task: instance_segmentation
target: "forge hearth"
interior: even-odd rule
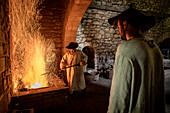
[[[65,86],[59,86],[61,87],[56,87],[42,88],[34,89],[32,90],[19,92],[18,94],[14,94],[11,99],[11,103],[10,107],[11,111],[23,111],[27,109],[30,109],[33,110],[35,113],[44,112],[42,113],[52,111],[58,109],[60,109],[63,105],[67,103],[68,99],[69,95],[68,97],[69,88]]]

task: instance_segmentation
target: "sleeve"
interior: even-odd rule
[[[67,63],[67,55],[65,54],[62,58],[60,64],[60,69],[64,69],[62,68],[66,67]]]
[[[110,92],[110,96],[108,109],[107,113],[127,113],[128,111],[130,100],[130,93],[132,70],[132,65],[130,60],[122,55],[120,55],[120,54],[116,56],[115,64],[114,73],[112,80],[111,88]]]

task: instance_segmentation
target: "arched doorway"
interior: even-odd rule
[[[88,60],[87,64],[88,62],[87,68],[92,68],[93,70],[95,66],[94,65],[94,51],[93,47],[89,46],[85,46],[87,47],[84,47],[82,51],[88,56]]]

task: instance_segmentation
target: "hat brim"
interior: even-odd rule
[[[75,43],[71,42],[66,48],[70,49],[74,49],[78,47],[78,43]]]
[[[108,23],[113,26],[116,27],[117,27],[117,22],[119,19],[126,18],[130,18],[135,20],[136,22],[137,20],[140,25],[140,28],[142,32],[146,31],[153,27],[156,23],[156,21],[154,17],[152,16],[146,16],[140,12],[141,11],[134,9],[130,8],[124,11],[120,14],[114,17],[108,19]]]
[[[108,19],[109,24],[111,25],[115,25],[118,26],[116,25],[117,21],[121,15],[119,15]]]

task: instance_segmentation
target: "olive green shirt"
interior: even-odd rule
[[[164,91],[164,73],[163,60],[162,55],[157,45],[153,43],[142,38],[136,38],[129,40],[119,45],[118,49],[117,50],[115,62],[114,67],[114,74],[112,80],[108,110],[107,112],[110,113],[165,113]]]

